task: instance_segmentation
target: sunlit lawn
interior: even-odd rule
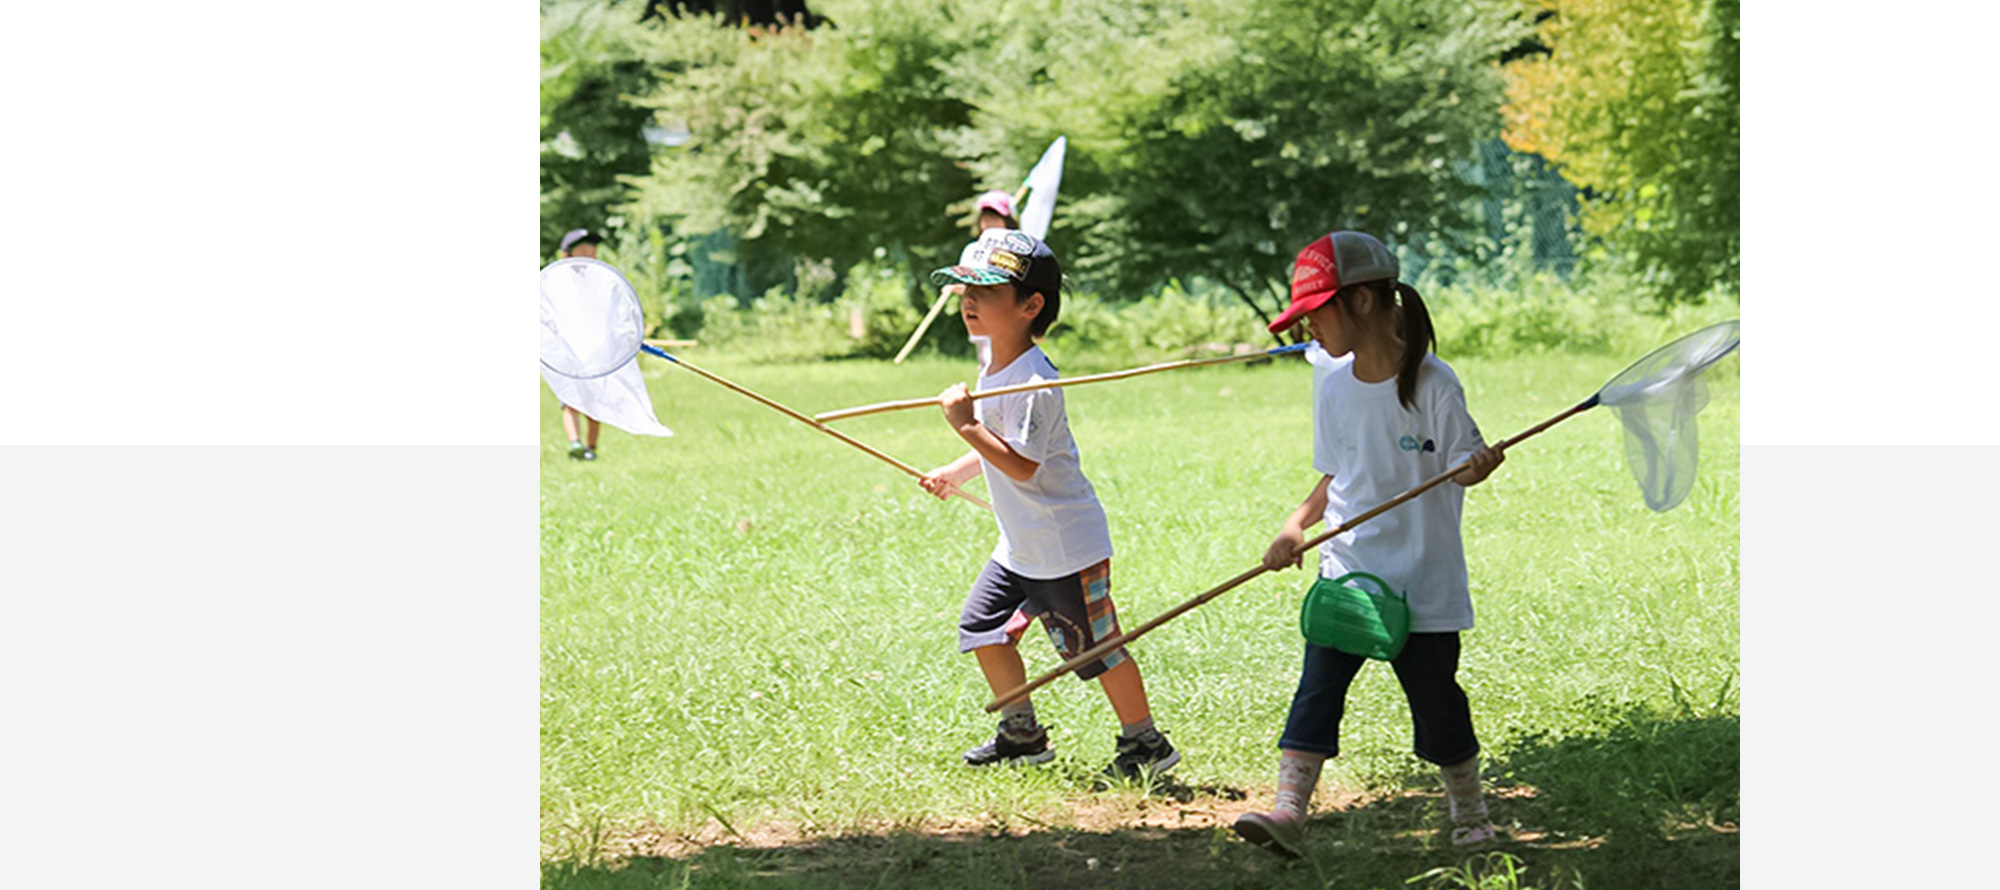
[[[936,502],[896,469],[681,369],[644,357],[648,386],[675,439],[640,439],[607,429],[594,464],[566,459],[555,401],[542,393],[542,824],[545,861],[592,861],[621,830],[741,832],[775,824],[804,837],[974,824],[1061,825],[1083,801],[1140,797],[1139,790],[1093,791],[1091,776],[1110,756],[1117,722],[1097,688],[1066,678],[1036,696],[1060,757],[1049,768],[972,772],[956,756],[991,732],[987,691],[971,658],[955,651],[955,619],[964,592],[996,538],[991,516],[965,502]],[[1687,503],[1665,515],[1648,511],[1628,470],[1616,420],[1606,409],[1587,412],[1514,449],[1503,469],[1468,495],[1464,530],[1479,626],[1465,635],[1462,674],[1495,783],[1533,785],[1533,765],[1673,721],[1727,721],[1728,788],[1660,789],[1643,769],[1626,778],[1612,760],[1572,773],[1584,795],[1642,795],[1651,811],[1681,806],[1685,819],[1733,817],[1739,579],[1736,361],[1712,374],[1712,404],[1701,417],[1701,477]],[[1107,507],[1115,548],[1113,592],[1128,628],[1249,567],[1312,483],[1306,365],[1290,361],[1174,372],[1069,390],[1069,418],[1087,472]],[[1301,652],[1296,613],[1305,573],[1264,576],[1157,630],[1134,646],[1160,723],[1185,754],[1175,777],[1190,788],[1245,790],[1236,811],[1267,803],[1275,750]],[[969,364],[932,358],[762,366],[695,347],[681,356],[805,412],[925,395],[972,376]],[[1590,395],[1636,354],[1454,360],[1474,415],[1489,441],[1516,433]],[[1410,720],[1390,670],[1377,665],[1355,684],[1340,758],[1329,765],[1321,795],[1434,787],[1434,774],[1409,753]],[[963,452],[934,408],[843,421],[842,430],[923,470]],[[1037,634],[1022,647],[1033,675],[1060,661]],[[1067,375],[1100,370],[1055,354]]]

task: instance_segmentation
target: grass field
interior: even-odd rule
[[[1467,494],[1465,530],[1478,627],[1465,635],[1462,674],[1485,751],[1491,806],[1515,837],[1486,859],[1450,849],[1436,772],[1411,754],[1408,712],[1387,666],[1366,669],[1351,695],[1341,757],[1329,763],[1316,802],[1309,859],[1289,865],[1232,839],[1226,826],[1241,811],[1269,806],[1280,729],[1301,655],[1296,611],[1309,574],[1264,575],[1135,643],[1157,717],[1185,756],[1166,787],[1095,789],[1092,777],[1110,757],[1117,722],[1097,687],[1065,678],[1035,697],[1059,755],[1048,767],[973,772],[956,756],[991,733],[987,691],[971,658],[955,651],[956,610],[996,536],[989,514],[962,501],[936,502],[895,469],[679,368],[645,357],[648,385],[675,439],[638,439],[607,428],[594,464],[565,458],[556,403],[542,393],[542,870],[544,886],[579,887],[1352,887],[1449,886],[1719,887],[1738,883],[1738,396],[1734,359],[1711,372],[1699,480],[1688,502],[1666,515],[1647,511],[1631,478],[1614,415],[1592,410],[1518,447],[1491,480]],[[1128,628],[1250,567],[1311,483],[1307,366],[1291,361],[1175,372],[1070,390],[1067,406],[1084,465],[1107,508],[1115,546],[1113,591]],[[693,348],[683,357],[807,413],[931,393],[973,374],[969,364],[932,359],[767,365]],[[1640,352],[1455,360],[1472,412],[1489,441],[1516,433],[1588,396]],[[923,470],[964,451],[933,409],[846,420],[842,430]],[[1060,662],[1038,633],[1022,646],[1032,676]],[[1067,375],[1107,370],[1053,355]]]

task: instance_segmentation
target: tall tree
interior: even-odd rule
[[[684,150],[658,153],[632,204],[634,212],[668,220],[683,234],[733,231],[738,258],[794,257],[830,261],[841,270],[865,258],[880,256],[906,266],[914,292],[922,289],[918,275],[954,255],[963,235],[946,211],[975,187],[971,175],[948,149],[947,138],[968,123],[970,107],[944,83],[939,61],[965,51],[972,38],[947,6],[913,0],[830,0],[815,4],[828,20],[821,28],[736,29],[717,17],[681,15],[668,20],[663,44],[671,55],[658,88],[646,101],[663,119],[684,125],[690,136]]]
[[[619,4],[595,0],[566,0],[543,8],[541,43],[541,256],[553,256],[562,233],[578,226],[602,231],[616,206],[627,199],[627,188],[618,177],[643,174],[648,168],[649,146],[642,131],[651,120],[651,111],[631,101],[630,96],[649,92],[655,79],[648,58],[652,42],[637,22],[642,10],[637,3]]]
[[[1136,294],[1170,278],[1204,277],[1225,284],[1267,318],[1283,304],[1292,259],[1300,247],[1333,228],[1363,228],[1411,251],[1471,245],[1474,186],[1454,172],[1453,163],[1472,156],[1478,140],[1496,135],[1502,86],[1495,63],[1525,32],[1511,5],[1440,0],[1198,0],[1150,4],[1025,0],[1006,9],[1037,26],[1018,35],[1022,42],[966,61],[962,75],[980,85],[975,121],[993,144],[987,157],[1032,158],[1035,145],[1058,133],[1069,135],[1071,163],[1064,190],[1081,193],[1058,217],[1056,233],[1073,240],[1078,271],[1113,292]]]
[[[1669,299],[1694,299],[1715,286],[1734,288],[1740,285],[1740,6],[1738,0],[1533,0],[1542,10],[1538,37],[1552,52],[1509,64],[1505,136],[1510,147],[1548,157],[1569,180],[1586,189],[1583,226],[1647,271],[1660,294]]]
[[[647,100],[665,121],[686,125],[686,149],[657,154],[630,210],[669,220],[681,234],[734,231],[736,256],[829,259],[840,269],[879,250],[915,274],[949,259],[966,237],[954,217],[980,188],[1012,187],[1056,135],[1070,137],[1062,199],[1050,234],[1074,280],[1114,299],[1139,296],[1166,280],[1201,276],[1227,285],[1266,316],[1282,306],[1291,259],[1301,246],[1332,228],[1365,228],[1410,251],[1479,250],[1473,189],[1452,167],[1497,133],[1501,88],[1496,60],[1527,33],[1511,0],[1155,0],[1018,0],[1009,4],[823,0],[821,28],[732,29],[713,17],[679,15],[665,23],[660,88]]]

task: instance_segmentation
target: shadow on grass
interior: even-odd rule
[[[1668,719],[1633,713],[1604,732],[1555,740],[1528,738],[1495,755],[1489,774],[1491,814],[1513,837],[1477,852],[1456,851],[1448,842],[1446,809],[1433,774],[1412,775],[1408,784],[1422,789],[1362,799],[1312,819],[1306,859],[1289,862],[1236,840],[1228,826],[1236,814],[1267,803],[1228,787],[1193,787],[1170,782],[1153,795],[1125,804],[1080,795],[1074,826],[1019,819],[965,831],[899,830],[767,844],[720,844],[667,855],[638,855],[588,864],[544,862],[541,875],[544,888],[1095,888],[1436,888],[1717,888],[1738,886],[1739,720],[1736,716]],[[1511,867],[1518,878],[1494,878]]]

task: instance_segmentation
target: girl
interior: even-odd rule
[[[1011,229],[1020,229],[1014,209],[1013,197],[1006,192],[997,190],[991,190],[980,195],[976,202],[977,214],[974,225],[974,238],[987,230],[996,228]]]
[[[1330,528],[1468,460],[1452,485],[1439,486],[1323,545],[1320,572],[1327,578],[1361,570],[1382,578],[1408,598],[1412,631],[1392,665],[1413,713],[1416,755],[1441,767],[1450,805],[1453,844],[1476,844],[1494,837],[1481,792],[1475,738],[1467,698],[1456,682],[1460,632],[1474,626],[1459,524],[1465,488],[1483,481],[1504,459],[1501,453],[1485,447],[1452,369],[1430,352],[1435,340],[1429,315],[1417,291],[1397,279],[1398,263],[1381,242],[1364,233],[1339,231],[1316,240],[1299,254],[1293,270],[1290,307],[1269,328],[1282,332],[1304,317],[1319,349],[1307,349],[1314,363],[1314,469],[1322,475],[1302,504],[1287,518],[1262,560],[1272,570],[1303,564],[1299,550],[1309,524],[1322,517]],[[1241,837],[1289,858],[1302,855],[1305,814],[1325,759],[1338,754],[1338,731],[1347,690],[1366,658],[1308,643],[1295,696],[1279,744],[1281,755],[1275,808],[1243,815],[1232,826]]]

